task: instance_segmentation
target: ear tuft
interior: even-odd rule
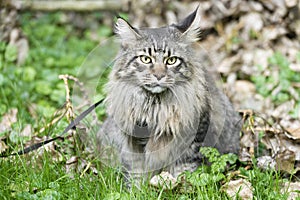
[[[130,43],[130,42],[135,40],[139,38],[140,36],[137,29],[136,29],[129,24],[126,20],[122,18],[118,18],[116,23],[115,26],[114,32],[121,38],[122,43]]]
[[[196,10],[183,20],[179,23],[175,25],[176,28],[182,32],[182,36],[186,37],[189,40],[193,42],[193,41],[197,41],[201,38],[199,38],[200,32],[200,27],[199,27],[201,19],[201,15],[199,7],[199,5]]]

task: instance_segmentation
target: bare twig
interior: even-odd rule
[[[75,115],[73,111],[73,107],[70,97],[70,91],[68,83],[69,75],[59,75],[59,78],[63,80],[65,85],[66,93],[66,108],[67,112],[66,115],[69,122],[75,118]]]

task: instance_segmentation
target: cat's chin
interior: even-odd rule
[[[164,92],[167,88],[159,86],[150,87],[148,86],[144,86],[144,89],[154,94],[158,94]]]

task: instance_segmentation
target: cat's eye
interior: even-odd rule
[[[141,62],[145,64],[148,64],[152,62],[152,60],[149,56],[143,55],[142,55],[139,57]]]
[[[173,56],[166,59],[166,64],[169,65],[174,65],[179,63],[177,62],[181,62],[180,61],[177,57]]]

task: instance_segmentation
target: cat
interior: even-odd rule
[[[164,170],[176,177],[186,170],[193,172],[202,162],[202,157],[198,149],[203,146],[209,146],[217,148],[221,153],[239,153],[239,135],[241,127],[241,119],[226,96],[217,88],[211,75],[202,64],[203,61],[198,51],[194,47],[199,39],[200,12],[198,8],[179,23],[157,28],[135,28],[122,18],[118,18],[115,25],[115,32],[120,42],[120,49],[106,85],[107,95],[105,101],[107,108],[107,117],[97,135],[101,144],[102,150],[106,147],[113,147],[117,158],[113,157],[113,152],[107,153],[111,158],[111,162],[118,160],[123,167],[126,180],[132,179],[137,180],[142,177],[153,176]]]

